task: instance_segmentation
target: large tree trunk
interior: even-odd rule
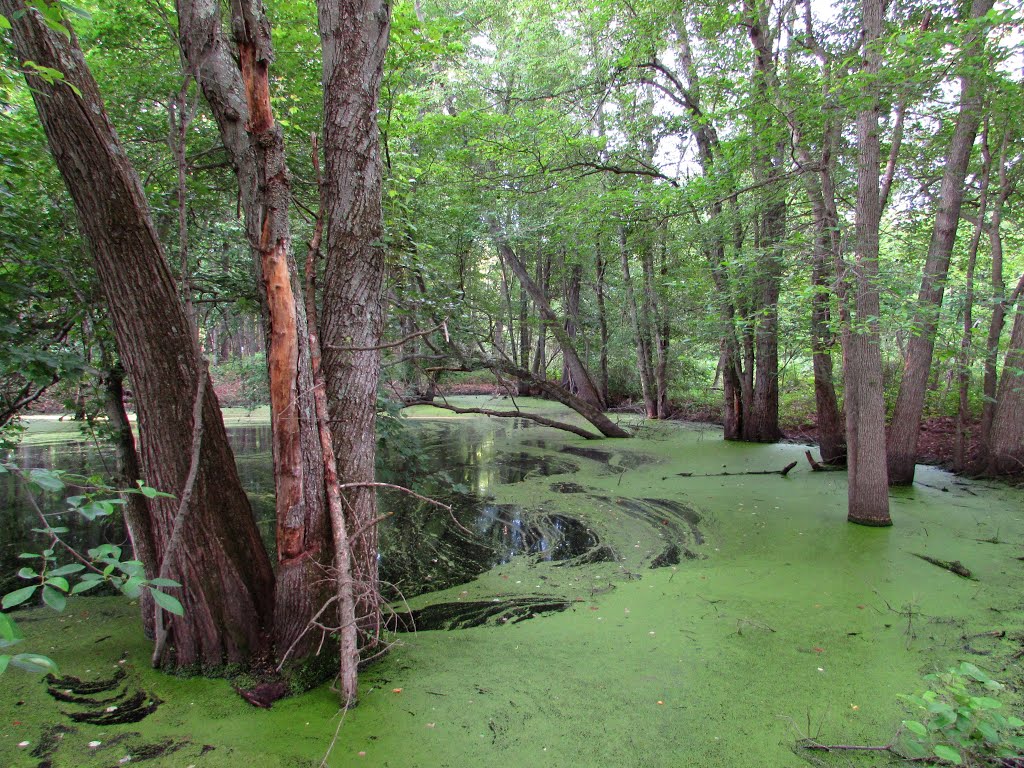
[[[330,409],[333,442],[339,458],[338,475],[342,485],[374,482],[376,449],[375,420],[384,314],[382,287],[384,275],[384,249],[378,241],[382,233],[382,171],[377,111],[384,58],[390,29],[390,4],[385,0],[318,0],[319,31],[323,49],[324,131],[325,172],[321,202],[327,238],[322,318],[323,362]],[[346,493],[346,510],[353,542],[353,574],[358,584],[357,611],[365,642],[375,643],[382,628],[377,565],[377,505],[374,487],[351,487]]]
[[[670,341],[671,326],[666,298],[662,290],[655,283],[654,248],[645,248],[642,253],[642,266],[644,278],[645,302],[645,312],[649,317],[655,355],[654,366],[655,418],[662,419],[668,418],[670,408],[668,394],[668,352]],[[662,221],[656,229],[658,251],[660,252],[660,275],[663,282],[666,278],[668,270],[666,233],[666,222]]]
[[[582,277],[582,266],[578,264],[570,265],[563,265],[566,272],[565,277],[565,314],[564,327],[566,335],[570,342],[575,346],[580,320],[580,296]],[[567,365],[563,365],[562,386],[574,394],[579,392],[571,371]]]
[[[844,324],[843,339],[848,455],[848,521],[873,526],[891,526],[885,453],[885,410],[879,330],[880,301],[878,283],[879,228],[881,212],[879,182],[880,151],[879,140],[879,88],[877,80],[881,67],[882,54],[878,47],[883,28],[883,0],[862,0],[863,70],[868,82],[867,104],[857,115],[858,176],[856,214],[856,250],[851,290],[855,292],[850,322]]]
[[[910,337],[899,393],[894,410],[887,444],[889,481],[893,486],[913,483],[917,445],[936,333],[952,251],[954,247],[964,194],[964,182],[981,118],[983,95],[981,77],[965,74],[961,79],[960,107],[946,159],[938,200],[938,205],[914,319],[915,333]],[[994,5],[994,0],[973,0],[969,18],[976,20],[984,16]],[[967,37],[963,52],[968,57],[978,54],[983,37],[974,31]]]
[[[993,425],[988,448],[988,474],[1024,474],[1024,297],[1019,302],[1003,367]]]
[[[326,508],[323,462],[312,397],[313,385],[304,305],[292,250],[288,215],[291,193],[282,130],[273,117],[268,77],[272,54],[269,23],[260,2],[237,0],[231,4],[231,27],[238,54],[237,62],[223,34],[218,0],[177,0],[180,46],[185,59],[212,110],[238,180],[247,236],[260,277],[266,333],[276,502],[277,584],[275,604],[275,640],[279,653],[291,648],[293,657],[300,659],[315,651],[320,637],[310,631],[299,645],[292,646],[334,591],[323,574],[332,561],[331,533]]]
[[[108,119],[97,88],[73,33],[68,38],[46,26],[35,9],[27,8],[23,0],[0,0],[0,12],[12,21],[17,56],[64,73],[67,83],[49,83],[30,73],[27,78],[54,158],[74,201],[83,234],[90,245],[99,279],[104,290],[122,361],[134,387],[139,422],[142,469],[148,484],[168,493],[182,494],[189,470],[193,430],[192,407],[199,378],[206,373],[173,277],[152,223],[143,190]],[[266,652],[273,611],[273,574],[236,469],[216,400],[212,394],[204,399],[202,414],[203,437],[191,505],[170,576],[184,584],[178,592],[185,614],[173,620],[168,638],[174,653],[164,661],[179,667],[243,663]],[[156,556],[164,559],[175,522],[177,499],[154,499],[149,502]]]

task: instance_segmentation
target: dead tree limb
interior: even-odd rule
[[[725,472],[704,474],[682,473],[677,473],[677,476],[684,477],[711,477],[740,476],[757,475],[761,476],[770,475],[778,475],[782,477],[787,477],[789,472],[796,467],[798,462],[794,461],[779,470],[754,470],[739,472]]]
[[[523,418],[543,425],[570,432],[590,440],[601,439],[601,435],[593,433],[574,425],[518,410],[496,410],[481,408],[462,408],[443,403],[422,400],[424,401],[411,401],[404,403],[405,407],[417,405],[428,405],[460,414],[477,414],[496,417],[509,418]]]
[[[976,580],[971,571],[958,560],[952,561],[947,561],[916,553],[909,553],[914,556],[936,566],[951,572],[963,578],[971,580]]]

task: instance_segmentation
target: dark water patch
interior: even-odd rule
[[[162,701],[154,695],[147,694],[141,689],[118,706],[99,707],[80,712],[62,712],[73,721],[103,726],[135,723],[140,721],[157,710]]]
[[[625,450],[618,450],[612,451],[586,446],[562,445],[541,439],[523,441],[524,445],[562,453],[589,460],[599,463],[609,472],[620,474],[628,470],[634,469],[647,464],[655,463],[656,459],[647,455]]]
[[[601,545],[598,535],[581,520],[562,514],[551,514],[514,505],[496,504],[465,497],[454,505],[455,518],[428,505],[422,505],[408,512],[400,525],[381,525],[381,578],[394,586],[396,594],[407,598],[465,583],[496,566],[507,563],[515,557],[526,556],[545,562],[571,561],[585,555]]]
[[[572,482],[560,482],[551,483],[550,489],[554,492],[564,494],[572,494],[585,493],[587,489],[583,486]]]
[[[497,481],[502,484],[512,484],[522,482],[532,477],[546,477],[563,474],[571,474],[579,471],[579,467],[575,462],[550,456],[540,456],[525,452],[520,452],[515,454],[504,454],[499,456],[494,463],[497,473]]]
[[[54,689],[61,689],[69,693],[86,696],[109,691],[115,689],[127,675],[125,671],[119,668],[112,677],[90,681],[85,681],[80,678],[70,675],[59,678],[51,674],[45,677],[52,693]]]
[[[655,568],[665,567],[678,564],[683,559],[692,560],[705,557],[691,549],[704,543],[704,535],[697,526],[701,519],[699,513],[684,503],[670,500],[649,498],[637,499],[622,497],[612,498],[601,496],[592,496],[595,500],[614,503],[624,514],[652,529],[656,537],[664,539],[666,543],[661,552],[652,559],[648,567]]]
[[[680,547],[676,544],[670,544],[652,561],[649,567],[652,569],[667,567],[680,564],[681,559],[680,554],[681,552]]]
[[[514,624],[540,615],[565,611],[573,602],[552,596],[531,596],[527,597],[495,599],[490,601],[474,601],[439,603],[409,612],[394,614],[391,628],[398,631],[420,631],[465,629],[485,625]]]
[[[80,696],[66,692],[70,689],[61,689],[51,686],[47,689],[51,697],[60,702],[94,707],[107,706],[123,700],[127,696],[127,691],[123,691],[112,696],[100,699],[87,696]]]
[[[30,753],[32,757],[45,761],[39,765],[49,766],[53,763],[49,760],[58,749],[66,735],[75,733],[76,729],[72,727],[58,724],[43,727],[40,733],[39,742]]]
[[[565,566],[576,567],[593,564],[619,561],[619,556],[611,546],[604,544],[594,547],[586,552],[571,559],[556,563],[554,567],[561,567]]]

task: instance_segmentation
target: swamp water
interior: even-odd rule
[[[906,713],[896,695],[923,690],[921,675],[967,659],[1014,686],[1024,685],[1021,669],[1008,662],[1024,629],[1023,563],[1024,493],[998,486],[965,482],[924,467],[914,488],[893,492],[893,529],[864,529],[845,523],[845,475],[809,472],[804,463],[786,477],[707,474],[780,468],[803,454],[801,447],[725,444],[718,430],[676,425],[649,427],[633,441],[587,441],[545,428],[474,417],[447,418],[432,409],[414,409],[419,460],[402,460],[413,477],[386,476],[453,503],[458,525],[442,510],[382,495],[385,508],[396,511],[383,532],[382,572],[407,599],[396,607],[421,630],[400,635],[393,653],[362,673],[359,706],[345,716],[330,766],[795,766],[807,764],[792,748],[800,734],[832,743],[886,743]],[[78,725],[67,716],[77,707],[54,700],[35,677],[11,671],[0,682],[0,765],[111,766],[152,756],[148,766],[318,766],[339,724],[335,697],[326,687],[276,703],[271,711],[252,709],[221,680],[176,679],[147,670],[148,650],[131,609],[115,598],[74,601],[65,614],[21,613],[27,649],[50,652],[67,673],[92,680],[127,668],[129,685],[163,701],[156,711],[136,724]],[[257,431],[239,452],[239,464],[261,516],[270,502],[269,441]],[[978,580],[964,580],[913,555],[963,561]],[[6,496],[0,524],[5,555],[17,521]],[[852,756],[856,765],[882,765],[884,757]],[[49,732],[51,748],[33,757]],[[473,627],[426,632],[425,627]],[[980,634],[1004,629],[1002,639]]]

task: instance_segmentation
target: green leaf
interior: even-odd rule
[[[1002,702],[994,698],[981,696],[983,697],[972,697],[971,702],[972,707],[980,709],[997,709],[1002,707]]]
[[[179,601],[174,597],[158,590],[152,588],[151,594],[156,604],[168,612],[178,616],[183,616],[184,612],[183,607]]]
[[[0,676],[5,672],[12,657],[9,655],[0,655]]]
[[[71,595],[76,595],[92,589],[105,582],[100,578],[88,581],[82,581],[74,585],[71,591]]]
[[[85,569],[84,565],[77,563],[70,563],[48,572],[50,577],[59,576],[64,576],[80,572]]]
[[[59,670],[55,662],[48,657],[37,654],[24,653],[16,655],[11,658],[11,664],[17,667],[30,672],[48,672],[56,674]]]
[[[960,753],[954,749],[946,745],[936,745],[934,749],[935,756],[958,765],[962,765],[963,762]]]
[[[23,636],[15,621],[6,615],[0,612],[0,646],[12,644],[22,640]]]
[[[132,599],[139,597],[141,590],[143,579],[136,577],[132,577],[119,586],[119,588],[123,594]]]
[[[34,579],[38,576],[37,572],[33,569],[29,567],[24,567],[19,570],[17,574],[19,578],[26,579]]]
[[[143,485],[140,485],[139,489],[143,496],[149,499],[155,498],[157,494],[157,490],[151,487]]]
[[[48,578],[45,583],[49,586],[62,592],[67,592],[69,588],[69,585],[66,579],[60,576],[53,577],[51,574],[51,578]]]
[[[1010,716],[1007,721],[1009,726],[1013,728],[1019,728],[1024,727],[1024,720],[1021,719],[1015,716]]]
[[[976,726],[977,731],[991,744],[997,744],[1001,742],[1001,738],[997,729],[991,724],[985,721],[979,721]]]
[[[39,585],[34,585],[16,590],[5,595],[2,600],[2,607],[6,610],[21,604],[28,600],[35,592]]]
[[[12,27],[11,22],[4,16],[0,13],[0,29],[11,29]],[[6,471],[0,464],[0,473]]]
[[[147,581],[147,584],[152,587],[182,587],[180,583],[170,579],[162,578],[155,578]]]
[[[927,729],[921,722],[912,720],[904,720],[902,722],[904,727],[909,731],[921,737],[927,737],[928,733]]]
[[[67,599],[65,594],[49,586],[44,586],[42,593],[43,602],[57,612],[62,612],[65,608]]]
[[[46,491],[57,492],[61,491],[65,488],[65,484],[57,472],[43,469],[32,469],[29,473],[29,480],[40,488]]]

